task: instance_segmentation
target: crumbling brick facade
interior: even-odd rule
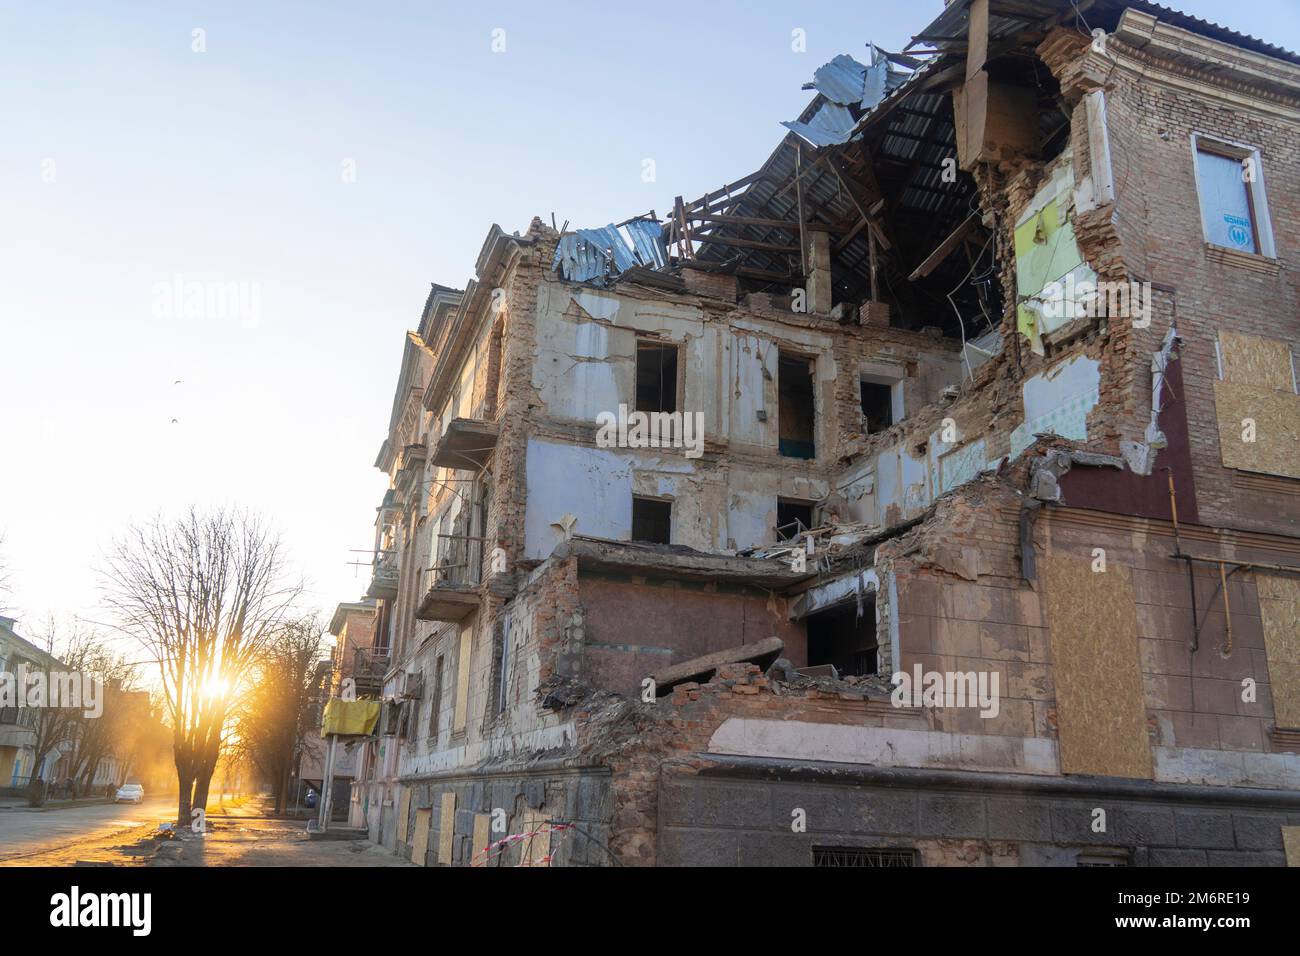
[[[397,589],[377,594],[394,648],[383,692],[397,716],[368,747],[402,752],[370,786],[391,811],[367,818],[374,838],[427,865],[822,864],[853,858],[927,865],[1281,865],[1285,835],[1300,824],[1300,658],[1300,470],[1292,347],[1300,333],[1294,276],[1299,195],[1300,58],[1181,16],[1167,23],[1141,6],[1101,0],[1089,14],[1101,35],[1082,35],[1066,5],[1040,0],[1044,16],[995,46],[971,41],[965,0],[922,32],[950,42],[924,67],[872,62],[887,92],[811,162],[800,132],[836,94],[824,88],[760,172],[656,219],[560,234],[536,218],[522,236],[491,229],[468,288],[432,297],[407,353],[381,467],[391,474],[401,568]],[[1202,140],[1263,167],[1245,184],[1254,252],[1217,245],[1199,169]],[[610,441],[601,418],[628,410],[700,416],[699,443]],[[1052,291],[1067,277],[1102,290],[1096,301],[1065,286],[1063,315]],[[909,137],[932,145],[933,156],[903,151]],[[929,674],[948,690],[926,697]]]

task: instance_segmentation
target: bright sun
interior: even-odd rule
[[[200,694],[203,698],[216,699],[226,696],[229,692],[230,686],[228,679],[219,675],[212,675],[204,680],[200,686]]]

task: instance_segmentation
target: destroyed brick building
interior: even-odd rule
[[[813,74],[811,102],[760,169],[671,210],[591,229],[560,230],[536,217],[522,235],[491,227],[466,288],[434,287],[404,350],[387,436],[375,464],[392,478],[377,515],[372,605],[342,605],[336,622],[374,635],[339,663],[361,692],[384,700],[379,729],[363,742],[351,819],[396,852],[425,865],[1230,865],[1300,863],[1300,418],[1293,347],[1300,332],[1300,56],[1143,0],[953,0],[904,52],[836,57]]]

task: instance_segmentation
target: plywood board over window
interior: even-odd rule
[[[417,809],[415,815],[415,831],[412,838],[412,862],[425,867],[431,818],[431,809]]]
[[[460,630],[457,669],[456,697],[453,714],[453,733],[464,732],[467,723],[473,626],[469,625]]]
[[[1062,772],[1148,779],[1153,775],[1138,649],[1136,608],[1129,568],[1110,564],[1106,571],[1094,571],[1091,560],[1057,555],[1044,560],[1044,576],[1057,702],[1058,731]]]
[[[1218,350],[1223,380],[1213,383],[1222,462],[1226,467],[1300,479],[1300,395],[1296,394],[1295,375],[1290,345],[1286,342],[1225,331],[1219,335]]]
[[[456,795],[452,790],[441,794],[439,826],[438,861],[441,865],[451,865],[453,861],[453,845],[455,829],[455,819]]]
[[[397,841],[403,843],[407,841],[409,811],[411,796],[410,788],[402,787],[398,805],[397,830]]]
[[[1285,729],[1300,729],[1300,579],[1266,575],[1258,575],[1257,587],[1276,725]]]

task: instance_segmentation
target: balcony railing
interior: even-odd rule
[[[399,572],[396,550],[376,550],[372,566],[372,578],[366,593],[367,597],[375,599],[392,599],[397,596]]]
[[[354,680],[358,694],[374,693],[382,690],[384,679],[390,665],[390,658],[386,651],[376,650],[372,648],[355,648],[351,669],[345,675]]]
[[[437,621],[460,621],[479,606],[478,589],[482,575],[484,539],[476,536],[439,534],[436,548],[437,562],[423,574],[423,595],[415,616],[419,619]]]

